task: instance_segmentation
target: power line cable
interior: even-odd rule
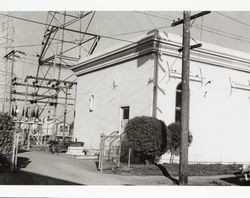
[[[112,36],[121,36],[125,35],[134,34],[145,32],[153,30],[151,27],[150,29],[138,30],[139,31],[127,32],[119,34],[111,35]],[[170,24],[169,26],[164,26],[154,28],[156,29],[164,29],[171,28]]]
[[[246,23],[232,17],[221,13],[222,12],[214,11],[216,13],[222,16],[231,20],[239,23],[246,26],[250,27],[250,24]]]
[[[172,19],[165,17],[158,16],[154,14],[145,12],[137,11],[133,11],[136,13],[145,14],[143,15],[151,16],[161,19],[172,21],[174,19]]]
[[[214,34],[228,38],[236,40],[247,43],[250,43],[250,40],[245,39],[241,39],[240,35],[239,37],[236,37],[237,35],[234,36],[230,34],[227,35],[222,33],[217,32],[204,28],[206,26],[203,26],[203,31],[204,31]],[[195,26],[193,27],[200,30],[202,28],[198,27],[195,27]]]
[[[238,35],[229,33],[224,31],[218,30],[218,29],[207,26],[204,26],[204,24],[202,30],[210,33],[218,35],[224,37],[236,40],[243,42],[250,43],[250,38],[248,38]],[[218,12],[215,12],[222,15],[233,20],[245,25],[250,26],[249,24],[245,23],[231,17],[225,15]],[[174,19],[164,18],[166,17],[164,17],[160,17],[161,19],[172,20]],[[201,28],[196,26],[193,26],[193,28],[201,30]],[[138,12],[142,14],[148,14],[143,12],[142,12]],[[152,15],[151,13],[151,16],[158,17],[157,15]],[[201,25],[199,24],[197,23],[197,25]]]
[[[27,47],[40,46],[43,44],[28,44],[26,45],[20,45],[9,47],[8,48],[12,48],[12,47],[16,48]],[[52,45],[57,44],[56,42],[54,43],[52,43]],[[0,47],[1,48],[5,48],[7,47]]]
[[[36,24],[48,26],[48,24],[38,21],[28,19],[14,16],[9,15],[0,13],[0,15],[5,16],[6,16],[16,19],[28,22],[34,23]],[[116,38],[110,36],[98,34],[92,34],[103,38],[114,40],[122,41],[124,42],[135,43],[135,42],[128,40],[124,39]],[[87,34],[91,34],[93,33],[89,33]],[[51,24],[50,26],[52,26]]]

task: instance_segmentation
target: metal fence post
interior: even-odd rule
[[[128,158],[128,167],[130,167],[131,161],[131,157],[132,149],[133,148],[129,147]]]
[[[13,137],[12,148],[11,163],[11,170],[12,172],[15,168],[15,156],[16,150],[15,152],[16,142],[16,131],[14,128],[13,133]]]
[[[118,160],[117,165],[120,166],[121,150],[122,142],[122,133],[120,136],[120,143],[119,147]]]

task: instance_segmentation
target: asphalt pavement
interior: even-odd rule
[[[88,160],[71,158],[66,156],[42,152],[25,152],[18,154],[18,159],[20,170],[15,174],[10,176],[15,177],[14,182],[15,183],[11,183],[11,179],[8,179],[9,183],[3,183],[6,184],[31,184],[40,185],[38,184],[47,185],[176,185],[170,179],[164,176],[132,176],[109,174],[101,173],[97,171],[96,160]],[[240,185],[237,178],[232,175],[225,175],[223,176],[193,177],[189,177],[189,185],[214,186],[221,185],[225,186],[232,185]],[[16,178],[20,177],[20,181]]]

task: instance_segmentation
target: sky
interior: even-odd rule
[[[182,26],[171,27],[171,23],[179,18],[182,18],[182,11],[97,11],[90,25],[88,32],[96,34],[101,36],[101,39],[97,46],[95,52],[100,51],[121,43],[129,43],[131,39],[145,33],[150,30],[159,28],[165,32],[179,35],[182,36]],[[191,38],[197,42],[206,42],[225,47],[245,52],[250,54],[250,12],[242,12],[236,11],[230,12],[214,11],[209,14],[199,18],[193,21],[191,31]],[[14,49],[24,51],[27,55],[15,61],[14,73],[18,78],[23,79],[28,75],[35,75],[37,70],[37,59],[36,55],[41,53],[42,45],[41,45],[45,29],[44,25],[38,24],[13,18],[14,34]],[[45,23],[48,12],[44,11],[13,11],[6,13],[13,16]],[[63,79],[71,75],[71,71],[63,72],[61,79]],[[66,32],[64,37],[70,40],[76,39]],[[86,27],[87,23],[90,18],[87,18],[82,24],[82,28]],[[73,75],[69,80],[74,80],[77,78]],[[192,14],[198,13],[193,10]],[[0,69],[3,70],[3,65],[1,65]],[[122,39],[127,41],[122,41],[118,39]],[[75,13],[72,11],[68,13]]]
[[[90,26],[89,32],[96,34],[113,37],[114,39],[101,38],[95,52],[105,49],[122,42],[115,39],[124,39],[129,40],[152,29],[162,27],[167,27],[160,29],[167,32],[182,35],[182,26],[170,27],[172,21],[182,17],[182,12],[178,11],[156,12],[144,11],[97,11]],[[197,41],[206,42],[233,49],[245,52],[250,53],[250,12],[219,12],[215,11],[205,16],[194,20],[191,30],[191,37]],[[21,62],[15,66],[15,71],[23,78],[27,75],[34,75],[37,68],[36,62],[37,58],[35,54],[39,54],[41,50],[41,44],[44,32],[44,26],[39,24],[24,21],[17,19],[13,19],[13,23],[15,31],[14,38],[14,44],[16,50],[21,50],[30,55],[18,62]],[[8,13],[14,16],[41,22],[46,23],[47,12],[28,11],[26,12],[14,12]],[[39,46],[17,47],[25,45],[37,45]],[[193,14],[198,12],[192,12]]]

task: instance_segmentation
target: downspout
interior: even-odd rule
[[[158,52],[157,48],[154,52],[154,70],[153,85],[153,100],[152,113],[152,117],[158,118],[157,117],[157,103],[158,95],[157,97],[158,93]]]

